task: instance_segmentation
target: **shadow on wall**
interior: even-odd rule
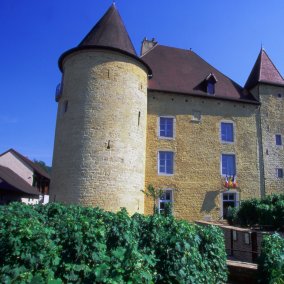
[[[216,191],[214,191],[206,192],[205,196],[200,212],[209,212],[216,208],[217,204],[216,206],[215,200],[216,198],[220,193],[220,191],[218,190]]]

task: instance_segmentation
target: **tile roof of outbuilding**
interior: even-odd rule
[[[87,46],[105,46],[119,49],[127,52],[136,56],[136,52],[134,47],[120,15],[114,3],[111,6],[104,15],[97,23],[81,42],[78,47]]]
[[[12,148],[1,154],[0,155],[1,156],[2,156],[7,153],[10,152],[12,153],[20,159],[25,163],[28,165],[35,171],[42,176],[48,179],[50,179],[50,175],[41,167],[24,156]]]
[[[158,44],[141,57],[150,67],[153,73],[153,77],[149,82],[148,88],[151,90],[164,91],[197,95],[212,97],[209,93],[207,96],[207,89],[201,87],[211,73],[217,80],[215,87],[215,93],[213,97],[223,99],[243,101],[257,103],[256,99],[248,92],[235,82],[223,74],[204,60],[193,51],[170,47]]]
[[[261,82],[265,83],[276,84],[284,85],[284,80],[280,73],[269,57],[264,49],[262,48],[260,52],[252,70],[245,85],[246,90],[247,89],[251,89],[252,88],[257,84]]]
[[[6,167],[0,166],[0,178],[1,180],[0,185],[0,189],[2,183],[4,184],[4,188],[2,189],[9,189],[23,192],[29,194],[35,195],[39,195],[40,194],[38,190],[29,184],[14,172],[10,169]]]

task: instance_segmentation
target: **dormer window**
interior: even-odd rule
[[[214,95],[215,93],[215,84],[211,82],[208,82],[207,85],[207,93],[211,95]]]
[[[210,73],[206,78],[205,80],[206,84],[206,88],[207,94],[212,95],[216,94],[215,93],[215,84],[217,83],[217,79],[213,73]]]

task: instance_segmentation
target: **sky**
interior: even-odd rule
[[[51,166],[53,150],[57,105],[55,101],[55,88],[62,78],[57,63],[59,56],[65,51],[78,45],[83,38],[103,15],[114,1],[108,0],[0,0],[0,7],[0,94],[1,98],[0,111],[0,153],[12,148],[31,159],[41,160]],[[218,0],[214,1],[204,0],[150,0],[117,0],[116,4],[137,52],[140,52],[141,43],[144,37],[156,39],[161,44],[186,49],[191,49],[212,65],[239,84],[243,86],[253,66],[262,45],[282,75],[284,75],[284,0]]]

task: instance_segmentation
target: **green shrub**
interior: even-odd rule
[[[52,240],[55,235],[55,229],[45,226],[42,216],[36,212],[33,208],[20,203],[13,203],[9,206],[2,207],[0,213],[0,283],[28,283],[34,279],[47,279],[53,279],[54,274],[53,272],[59,264],[60,257],[58,248]]]
[[[253,199],[242,201],[240,207],[234,211],[230,220],[234,225],[247,226],[253,226],[258,225],[266,229],[279,230],[284,229],[284,194],[279,195],[269,195],[262,199]]]
[[[269,235],[264,237],[262,244],[262,251],[259,260],[259,267],[258,265],[260,283],[279,284],[284,284],[284,239],[277,234]]]
[[[106,212],[97,208],[87,208],[73,205],[67,206],[53,203],[43,206],[29,206],[17,203],[0,208],[0,283],[134,283],[225,283],[227,278],[225,249],[222,233],[217,227],[200,227],[184,221],[179,221],[170,216],[163,216],[159,214],[152,216],[145,216],[137,214],[129,217],[125,209],[117,213]]]

